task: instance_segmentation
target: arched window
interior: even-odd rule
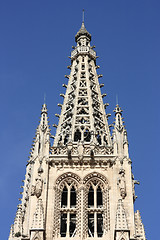
[[[74,237],[76,233],[76,196],[77,198],[76,190],[73,184],[70,183],[72,182],[67,182],[69,183],[65,183],[65,185],[63,188],[61,196],[61,215],[60,232],[60,236],[63,237]]]
[[[98,182],[97,181],[93,181],[95,182],[92,182],[88,192],[88,236],[91,237],[102,237],[103,235],[103,195],[102,190]]]

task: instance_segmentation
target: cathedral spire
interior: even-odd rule
[[[122,240],[145,240],[145,236],[144,229],[139,212],[134,215],[134,200],[135,196],[134,185],[136,182],[132,173],[131,161],[128,156],[128,144],[127,135],[122,116],[122,110],[117,102],[115,110],[115,122],[113,132],[113,142],[112,140],[108,120],[110,114],[105,112],[108,103],[103,104],[103,99],[106,95],[105,93],[101,94],[101,88],[104,84],[99,84],[99,79],[103,75],[96,73],[99,67],[96,62],[97,55],[90,43],[91,39],[91,34],[86,30],[83,20],[81,28],[75,36],[76,44],[71,53],[71,57],[70,74],[65,75],[68,82],[63,84],[67,92],[59,94],[63,99],[63,103],[57,104],[60,108],[61,112],[54,115],[59,119],[58,124],[53,124],[57,129],[53,146],[50,146],[50,128],[48,120],[47,107],[45,101],[42,107],[40,121],[37,129],[26,170],[23,189],[21,202],[18,206],[14,223],[11,228],[9,240],[56,240],[73,238],[79,240],[95,239]]]
[[[70,140],[74,143],[81,141],[85,143],[90,143],[93,139],[96,144],[106,146],[112,146],[110,132],[103,102],[102,98],[106,96],[106,94],[101,94],[99,79],[102,75],[97,74],[96,67],[96,53],[90,45],[91,35],[86,29],[82,21],[82,25],[75,38],[77,45],[71,53],[71,58],[70,75],[65,75],[68,79],[68,85],[63,84],[66,88],[66,94],[60,94],[64,99],[63,105],[58,104],[61,108],[61,115],[56,114],[59,118],[59,123],[58,125],[54,143],[54,146],[63,145],[67,145],[70,135]]]

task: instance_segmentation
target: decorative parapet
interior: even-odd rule
[[[113,147],[107,146],[95,146],[93,150],[90,145],[86,146],[83,146],[83,155],[89,155],[90,157],[91,151],[92,150],[94,151],[94,155],[112,155],[113,153]],[[55,154],[56,156],[59,155],[67,155],[68,153],[68,146],[59,146],[55,147],[51,147],[51,153],[54,157]],[[74,144],[71,150],[71,155],[73,156],[79,154],[77,144],[74,146]]]

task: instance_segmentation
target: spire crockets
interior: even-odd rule
[[[123,155],[128,157],[128,145],[127,132],[125,128],[124,123],[122,116],[122,113],[123,111],[117,103],[115,110],[114,109],[115,115],[115,123],[113,131],[113,137],[114,153],[115,155],[119,155],[119,156]]]
[[[111,139],[110,132],[105,111],[105,106],[102,99],[106,94],[101,95],[100,87],[104,86],[99,84],[98,78],[103,76],[97,74],[96,69],[100,67],[96,65],[96,53],[90,45],[91,38],[91,34],[87,31],[83,21],[80,29],[76,34],[75,38],[77,45],[71,53],[71,58],[70,75],[65,75],[68,79],[68,86],[64,84],[62,85],[67,88],[66,94],[60,94],[64,99],[63,105],[58,104],[61,108],[61,115],[56,115],[60,118],[54,142],[54,146],[62,145],[66,145],[70,141],[73,143],[79,142],[81,141],[85,143],[94,142],[99,145],[107,146],[111,146]]]

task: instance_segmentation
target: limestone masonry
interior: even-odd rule
[[[129,158],[127,132],[125,128],[122,116],[122,110],[118,104],[115,108],[115,120],[112,132],[112,136],[108,122],[108,118],[111,114],[106,114],[105,110],[109,103],[103,103],[103,98],[107,94],[102,94],[100,89],[104,85],[99,83],[99,78],[103,76],[97,74],[96,69],[100,67],[96,65],[96,53],[90,43],[91,39],[91,35],[86,29],[82,21],[82,25],[75,37],[76,45],[71,53],[70,75],[65,76],[68,80],[68,84],[62,84],[66,89],[66,94],[60,94],[64,99],[63,104],[57,104],[61,109],[61,114],[55,114],[59,119],[58,125],[52,126],[57,128],[53,146],[51,146],[50,141],[51,136],[47,113],[47,107],[45,103],[42,106],[40,123],[36,131],[29,160],[27,165],[21,202],[18,206],[16,216],[10,232],[9,240],[48,240],[59,239],[63,240],[72,238],[77,240],[92,239],[119,240],[146,240],[144,228],[139,211],[134,212],[134,202],[136,198],[134,187],[135,184],[140,184],[134,178],[131,167],[131,159]]]

